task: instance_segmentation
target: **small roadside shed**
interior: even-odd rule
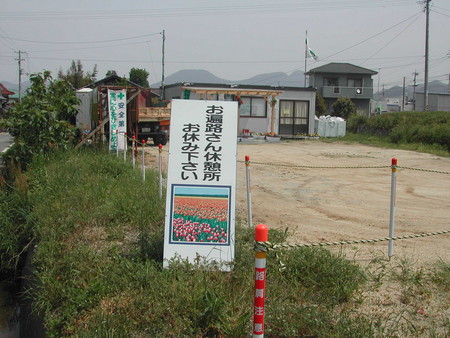
[[[76,91],[76,95],[80,100],[80,104],[78,108],[79,112],[77,116],[77,126],[87,130],[91,130],[103,125],[107,126],[108,112],[107,93],[108,89],[115,90],[126,89],[127,93],[128,131],[130,135],[137,132],[137,117],[139,109],[154,106],[159,102],[159,96],[150,89],[145,89],[138,85],[115,74],[104,78]]]

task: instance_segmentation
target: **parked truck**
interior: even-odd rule
[[[82,143],[97,135],[102,135],[109,140],[109,117],[107,97],[107,89],[117,90],[126,88],[127,92],[127,134],[130,136],[135,136],[139,141],[152,139],[155,145],[163,145],[167,144],[169,138],[170,116],[170,101],[167,107],[151,106],[152,104],[159,105],[167,105],[167,102],[162,102],[148,89],[142,89],[137,87],[109,86],[94,86],[94,89],[86,88],[77,91],[76,95],[80,100],[76,122],[78,126],[85,132]]]
[[[160,145],[158,144],[165,145],[168,141],[169,137],[170,115],[170,107],[148,107],[144,108],[138,108],[137,131],[137,138],[140,140],[146,140],[152,138],[154,145]]]

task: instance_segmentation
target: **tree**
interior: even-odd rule
[[[108,70],[106,73],[105,77],[106,75],[106,77],[113,76],[113,75],[117,76],[117,72],[114,70]]]
[[[73,121],[77,113],[76,106],[79,102],[70,84],[64,80],[53,81],[49,70],[43,73],[33,74],[30,78],[31,84],[21,102],[7,111],[1,123],[14,139],[14,143],[4,155],[6,159],[20,164],[23,170],[28,165],[36,154],[45,154],[58,149],[65,149],[74,144],[78,134],[77,129],[68,122]]]
[[[97,65],[95,65],[92,71],[85,74],[81,61],[79,59],[76,63],[74,59],[69,69],[67,71],[65,75],[61,68],[58,74],[58,78],[63,79],[67,81],[76,89],[81,88],[93,82],[93,78],[97,76]]]
[[[354,104],[351,100],[350,98],[345,97],[341,97],[337,99],[337,101],[333,103],[332,107],[333,111],[333,116],[343,117],[341,118],[347,119],[352,115],[356,114],[356,108]]]
[[[149,86],[148,78],[149,74],[145,69],[133,68],[130,71],[129,76],[129,80],[132,82],[145,88],[148,88]]]
[[[315,112],[317,116],[320,116],[324,114],[327,110],[327,108],[323,98],[317,91],[316,93],[316,99]]]

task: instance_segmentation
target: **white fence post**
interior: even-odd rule
[[[142,140],[142,176],[144,183],[145,181],[145,147],[146,141],[144,140]]]
[[[392,169],[391,180],[391,184],[390,207],[390,211],[389,234],[389,238],[393,238],[394,237],[395,215],[395,209],[396,187],[396,178],[397,164],[397,160],[396,158],[392,158],[392,163],[391,167]],[[393,254],[393,252],[394,240],[390,239],[388,245],[388,257],[391,258]]]
[[[248,227],[251,228],[252,226],[252,205],[251,200],[250,171],[250,163],[249,156],[247,155],[245,156],[246,174],[246,179],[247,195],[248,223]]]

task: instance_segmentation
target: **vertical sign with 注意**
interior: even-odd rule
[[[179,257],[193,263],[198,262],[217,264],[222,270],[229,270],[230,263],[234,258],[235,224],[236,165],[237,157],[237,127],[238,107],[237,102],[191,100],[173,100],[171,111],[171,129],[167,186],[165,237],[164,248],[164,265],[168,266],[170,259]]]
[[[127,125],[126,94],[126,89],[118,90],[112,90],[108,89],[108,103],[110,123],[109,134],[109,151],[115,151],[118,149],[122,151],[125,150],[125,138],[122,136],[126,133]]]

